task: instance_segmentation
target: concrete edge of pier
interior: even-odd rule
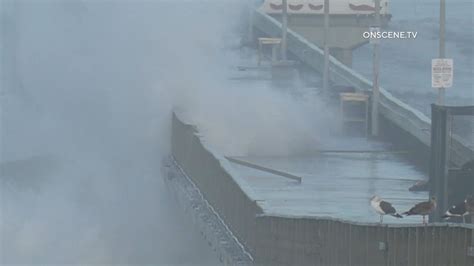
[[[427,226],[420,223],[384,223],[382,224],[374,222],[361,222],[327,216],[302,215],[283,215],[278,213],[264,212],[266,213],[255,216],[258,218],[273,217],[277,217],[285,219],[310,219],[330,221],[344,223],[349,223],[353,225],[360,226],[375,226],[382,227],[399,228],[418,227],[423,228]],[[434,227],[448,227],[457,228],[474,229],[474,224],[460,223],[438,223],[429,223],[429,226]]]

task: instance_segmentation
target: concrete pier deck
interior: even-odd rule
[[[408,206],[408,201],[415,201],[419,194],[410,194],[400,186],[418,172],[394,156],[372,153],[370,158],[347,158],[348,155],[326,154],[322,156],[307,156],[303,158],[249,157],[240,158],[259,163],[303,175],[302,183],[240,168],[232,163],[210,145],[205,136],[199,132],[199,128],[182,120],[174,113],[172,123],[172,151],[173,159],[183,172],[196,186],[206,200],[216,211],[248,253],[252,255],[254,265],[398,265],[402,260],[411,265],[469,265],[473,263],[472,247],[474,232],[470,224],[431,223],[423,226],[417,219],[407,224],[396,223],[388,217],[383,226],[375,222],[377,214],[371,213],[367,196],[380,191],[398,207]],[[403,202],[398,195],[407,197],[407,202]],[[360,219],[347,219],[338,217],[356,217]],[[410,176],[404,178],[397,174]],[[372,148],[373,143],[367,143]]]
[[[428,199],[428,192],[412,192],[407,189],[420,180],[428,180],[427,173],[405,159],[403,155],[416,152],[412,150],[399,150],[389,143],[344,135],[338,131],[334,137],[321,139],[321,147],[308,147],[309,151],[302,155],[292,154],[285,156],[238,156],[234,158],[302,177],[302,183],[289,179],[233,163],[231,164],[237,174],[248,183],[248,187],[256,197],[256,201],[265,214],[283,216],[303,216],[326,217],[362,222],[379,222],[379,217],[371,207],[368,201],[373,195],[377,195],[390,202],[400,212],[406,211],[415,204]],[[269,62],[264,62],[263,67],[257,68],[248,67],[257,64],[252,50],[242,51],[239,65],[247,67],[232,71],[230,75],[235,82],[250,94],[255,87],[271,87],[271,79]],[[308,69],[304,67],[294,86],[280,89],[299,99],[318,98],[319,88],[310,85],[320,83],[320,76],[305,73]],[[387,217],[383,220],[388,223],[421,223],[421,216],[399,218]],[[337,103],[326,105],[327,111],[337,119],[339,110]],[[318,153],[318,150],[346,152]]]
[[[426,200],[428,196],[428,192],[412,192],[407,189],[418,180],[427,180],[426,174],[410,165],[396,154],[386,153],[331,153],[311,156],[297,157],[237,157],[242,160],[293,174],[302,177],[301,184],[289,179],[236,164],[232,164],[237,171],[248,183],[258,198],[257,203],[266,214],[289,216],[325,216],[348,220],[363,222],[377,222],[380,218],[371,207],[369,203],[370,196],[377,195],[390,202],[400,212],[405,211],[418,202]],[[416,223],[421,222],[421,217],[406,217],[402,219],[388,217],[384,220],[389,223]],[[375,143],[365,142],[367,148],[373,149]],[[354,140],[359,143],[365,140]]]

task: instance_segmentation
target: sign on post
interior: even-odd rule
[[[435,88],[448,88],[452,87],[453,81],[453,59],[441,59],[437,58],[439,59],[432,59],[432,87]]]

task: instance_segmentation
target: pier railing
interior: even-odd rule
[[[453,265],[473,265],[474,261],[472,250],[474,235],[473,227],[449,224],[411,225],[383,225],[359,223],[331,218],[297,217],[282,217],[269,215],[257,217],[257,226],[258,238],[255,257],[257,265],[416,265],[444,266]]]
[[[246,186],[244,181],[236,178],[232,178],[232,168],[227,160],[213,152],[205,143],[201,138],[193,125],[185,123],[182,119],[179,119],[176,113],[173,113],[172,122],[172,155],[186,175],[195,183],[207,201],[212,205],[214,209],[229,227],[232,232],[251,254],[254,254],[255,241],[256,215],[263,213],[261,209],[256,203],[255,197],[251,197],[249,190],[241,189]]]
[[[408,133],[426,146],[430,147],[430,120],[426,115],[398,99],[385,89],[380,87],[380,99],[379,106],[380,114],[399,128]],[[324,61],[324,52],[314,44],[310,42],[300,35],[290,29],[287,36],[288,50],[302,62],[311,67],[318,72],[322,73]],[[353,87],[360,91],[372,91],[373,83],[352,69],[346,66],[330,55],[330,63],[329,70],[330,80],[337,84],[348,85]],[[272,17],[265,14],[260,11],[256,10],[253,19],[254,27],[267,36],[274,37],[279,37],[281,34],[281,23]],[[474,150],[458,138],[453,138],[451,148],[451,159],[453,163],[459,166],[470,159],[474,159]]]

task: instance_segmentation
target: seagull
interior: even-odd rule
[[[452,206],[453,207],[449,208],[441,218],[446,219],[446,220],[451,218],[454,217],[462,217],[463,221],[464,224],[465,222],[465,216],[469,214],[466,207],[467,199],[467,198],[462,202]]]
[[[427,225],[426,224],[425,216],[429,214],[434,210],[436,209],[436,197],[431,197],[430,201],[421,202],[412,207],[409,211],[403,213],[401,214],[409,216],[412,215],[421,215],[423,218],[423,224]]]
[[[380,223],[384,222],[383,221],[383,216],[386,215],[390,215],[398,218],[402,218],[404,217],[397,213],[395,208],[391,205],[391,203],[384,201],[379,197],[375,195],[371,199],[370,203],[371,205],[380,216]]]

